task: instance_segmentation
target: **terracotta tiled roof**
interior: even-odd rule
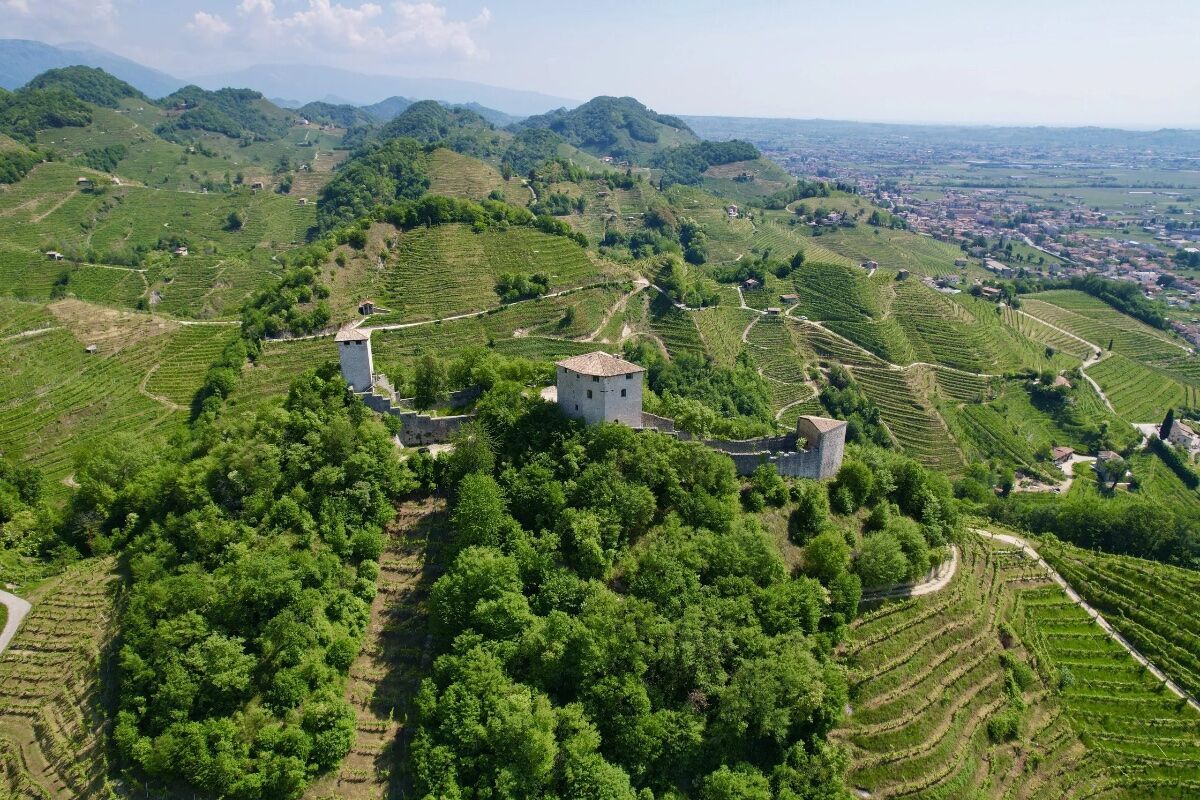
[[[625,374],[645,371],[643,367],[625,360],[600,351],[594,352],[573,357],[557,362],[557,365],[571,371],[590,376],[609,377]]]
[[[370,337],[369,333],[365,331],[350,327],[345,327],[339,330],[335,338],[335,342],[358,341],[369,341]]]
[[[805,420],[814,426],[819,432],[827,432],[846,425],[846,421],[829,418],[807,415],[802,415],[799,419]]]

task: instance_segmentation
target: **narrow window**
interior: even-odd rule
[[[593,383],[594,382],[599,382],[599,376],[592,376]]]
[[[591,389],[587,390],[587,398],[590,399],[593,397],[593,393]]]
[[[624,377],[628,380],[633,378],[633,374],[631,373],[627,373]]]
[[[621,397],[626,397],[627,395],[627,390],[623,388],[622,390],[621,388]]]

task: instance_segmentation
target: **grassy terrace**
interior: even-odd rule
[[[34,605],[15,638],[0,659],[0,784],[15,792],[6,798],[116,798],[105,781],[107,772],[100,679],[114,631],[111,626],[113,561],[92,559],[75,565],[38,588],[29,598]]]

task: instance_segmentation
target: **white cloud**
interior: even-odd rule
[[[37,35],[57,37],[65,33],[107,31],[114,28],[117,18],[117,10],[113,0],[4,0],[1,7],[17,16],[11,20],[23,31]]]
[[[302,46],[350,47],[358,52],[402,54],[439,53],[474,59],[485,55],[473,36],[473,31],[490,21],[490,11],[485,8],[472,20],[451,20],[445,7],[433,2],[395,2],[386,8],[372,1],[351,5],[329,0],[307,0],[307,7],[290,13],[277,13],[273,0],[242,0],[238,11],[248,19],[247,33],[259,41],[265,32],[274,42]]]
[[[218,14],[212,14],[202,11],[197,11],[186,27],[211,43],[218,41],[231,31],[231,26]]]

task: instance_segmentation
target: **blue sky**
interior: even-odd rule
[[[1133,127],[1200,126],[1200,62],[1196,47],[1200,0],[1143,0],[1135,4],[1113,0],[1013,0],[983,3],[976,0],[867,0],[768,2],[760,0],[612,0],[586,3],[542,0],[370,0],[0,0],[0,37],[22,37],[54,42],[86,41],[184,77],[266,62],[310,62],[374,73],[459,78],[583,99],[599,94],[630,94],[666,112],[898,121],[1021,124],[1101,124]]]

